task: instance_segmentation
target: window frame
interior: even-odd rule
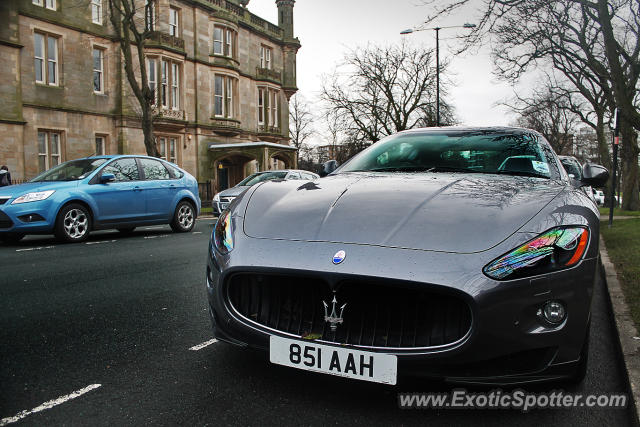
[[[51,10],[57,10],[56,0],[44,0],[44,7]]]
[[[156,142],[156,146],[160,155],[160,159],[173,163],[178,165],[180,153],[180,145],[181,139],[179,136],[170,134],[156,134],[155,137]],[[173,147],[173,153],[171,152]]]
[[[258,86],[258,125],[267,128],[278,128],[280,125],[280,90],[269,86]]]
[[[181,27],[180,22],[180,9],[176,8],[177,7],[170,6],[169,11],[169,34],[175,37],[180,37],[180,31],[179,33]],[[171,21],[175,18],[175,22]]]
[[[158,88],[158,69],[157,64],[159,59],[155,57],[147,57],[147,82],[150,89],[153,95],[153,105],[157,105],[158,99],[158,94],[157,96]]]
[[[91,19],[92,23],[99,25],[103,25],[103,19],[102,15],[103,9],[103,0],[91,0],[91,15],[92,15]]]
[[[237,57],[237,30],[230,26],[214,23],[213,30],[213,45],[212,54],[216,56],[222,56],[227,58],[236,59]]]
[[[147,0],[145,3],[145,30],[151,32],[155,31],[156,26],[157,22],[157,0]]]
[[[35,83],[50,86],[60,86],[60,56],[59,52],[60,48],[59,41],[61,37],[53,34],[41,31],[33,31],[34,39],[34,79]],[[42,57],[36,56],[36,37],[41,37],[42,41],[41,45]],[[37,72],[36,61],[42,61],[40,67],[42,80],[37,80]],[[56,55],[52,58],[50,56],[50,41],[53,41],[54,45],[53,53]],[[53,64],[53,73],[54,81],[51,82],[50,62]]]
[[[105,68],[104,63],[105,54],[105,49],[94,45],[92,49],[92,58],[93,74],[94,94],[105,94],[105,85],[104,70]],[[100,65],[100,69],[95,69],[95,51],[99,52]],[[96,91],[95,86],[95,77],[96,73],[99,73],[99,79],[100,89]]]
[[[238,83],[238,79],[237,77],[225,74],[215,74],[213,87],[214,91],[213,108],[213,113],[214,117],[228,119],[235,119],[238,114],[238,107],[236,103],[237,98],[236,93]],[[221,91],[219,94],[217,89],[218,87],[217,82],[219,78],[221,83],[220,86]],[[218,111],[217,104],[218,100],[220,104],[220,111]]]
[[[266,45],[262,44],[260,47],[260,64],[261,68],[272,70],[272,48]]]
[[[63,132],[58,130],[44,129],[37,129],[38,159],[38,168],[40,172],[44,172],[49,169],[64,162],[63,147]],[[44,145],[45,149],[43,153],[40,149],[40,134],[44,135]],[[44,156],[44,169],[41,171],[40,163],[40,159]],[[52,141],[54,139],[56,140],[57,150],[53,150]],[[53,159],[56,159],[57,163],[54,164]],[[57,138],[51,138],[54,134]],[[55,154],[54,151],[58,151]]]
[[[95,155],[98,156],[107,155],[107,138],[108,136],[104,134],[95,134],[94,137],[96,151],[95,149]],[[100,152],[98,149],[98,139],[101,139],[102,149]]]

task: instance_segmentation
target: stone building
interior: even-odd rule
[[[150,1],[152,35],[145,48],[149,84],[156,92],[154,132],[160,153],[193,174],[201,182],[210,182],[213,191],[233,185],[253,170],[295,166],[295,149],[288,146],[288,100],[296,91],[296,55],[300,45],[293,32],[293,0],[277,0],[278,26],[249,12],[246,0],[136,0],[142,12]],[[14,178],[26,180],[63,161],[95,154],[141,154],[145,152],[139,118],[140,108],[123,71],[123,59],[109,19],[108,0],[2,0],[0,6],[0,164],[7,164]]]

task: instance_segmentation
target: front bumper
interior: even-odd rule
[[[491,255],[462,255],[345,244],[299,242],[250,239],[251,252],[242,252],[239,244],[230,255],[223,257],[210,247],[207,272],[207,289],[214,334],[219,340],[268,352],[270,334],[285,335],[247,321],[231,307],[225,288],[226,279],[234,272],[270,272],[325,276],[333,276],[336,281],[348,276],[369,277],[408,280],[427,288],[449,287],[464,294],[473,314],[472,330],[463,341],[442,349],[405,349],[401,350],[359,349],[394,354],[398,357],[398,372],[400,376],[414,376],[441,379],[454,383],[487,384],[518,384],[567,378],[576,371],[588,327],[593,286],[597,273],[597,259],[585,259],[573,268],[536,277],[497,283],[479,273],[484,262],[491,261]],[[568,317],[561,325],[554,327],[544,324],[536,314],[539,307],[551,299],[562,301],[567,306]],[[330,264],[330,255],[341,249],[346,249],[348,256],[345,262],[337,266]]]
[[[0,234],[5,233],[38,234],[45,233],[51,233],[54,228],[58,205],[53,200],[47,199],[41,201],[31,202],[15,205],[9,200],[0,206]]]

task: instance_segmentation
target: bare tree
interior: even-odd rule
[[[371,46],[350,51],[345,57],[343,62],[331,76],[325,77],[321,97],[328,107],[343,123],[346,131],[352,139],[375,142],[385,136],[403,130],[421,126],[435,126],[436,99],[435,94],[436,70],[433,51],[411,47],[404,42],[399,45],[384,47]],[[442,123],[453,123],[452,108],[445,102],[441,102]],[[439,67],[442,75],[446,70],[446,64]],[[442,92],[446,95],[446,84]]]
[[[511,110],[519,114],[517,121],[518,125],[536,130],[542,134],[549,142],[555,151],[559,154],[570,154],[576,131],[576,126],[579,120],[578,118],[570,109],[565,98],[554,94],[548,87],[542,90],[534,93],[533,96],[526,98],[516,96],[515,102],[511,104],[506,104]]]
[[[135,97],[140,105],[141,121],[142,130],[144,135],[144,143],[147,154],[151,156],[160,157],[155,141],[153,130],[155,93],[149,86],[145,56],[145,44],[152,34],[155,21],[155,3],[144,0],[109,0],[109,17],[115,31],[115,36],[121,50],[125,75]]]
[[[622,142],[621,152],[624,176],[624,209],[640,210],[638,154],[637,137],[633,129],[640,130],[640,112],[637,95],[640,72],[640,3],[636,0],[526,0],[483,0],[477,27],[466,38],[466,47],[477,45],[490,36],[493,42],[493,49],[498,75],[515,82],[527,71],[540,66],[553,68],[566,76],[580,94],[594,107],[595,99],[588,94],[602,93],[608,105],[619,107],[622,118],[621,124]],[[429,17],[428,22],[447,14],[458,12],[465,7],[476,7],[476,3],[469,0],[452,0],[445,2],[422,0],[434,7],[435,12]],[[602,111],[596,110],[596,121],[603,117]]]
[[[313,115],[308,104],[301,94],[298,93],[293,96],[289,103],[289,131],[292,145],[298,149],[297,155],[298,161],[302,152],[305,151],[305,142],[314,132],[312,124],[313,124]]]

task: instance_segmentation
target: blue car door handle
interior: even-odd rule
[[[138,186],[136,186],[132,189],[135,191],[141,191],[144,189]]]

